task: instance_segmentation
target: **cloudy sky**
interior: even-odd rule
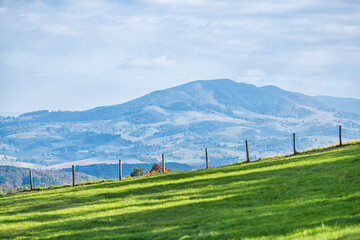
[[[287,90],[313,95],[327,95],[360,98],[360,2],[356,0],[303,0],[299,1],[263,0],[128,0],[108,1],[84,0],[0,1],[0,112],[24,112],[43,109],[54,110],[83,110],[98,106],[119,104],[153,91],[179,85],[193,80],[227,78],[260,86],[275,85]]]

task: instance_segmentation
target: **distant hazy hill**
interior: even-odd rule
[[[160,122],[166,119],[166,114],[162,114],[156,107],[166,110],[173,111],[201,111],[210,112],[215,111],[219,113],[234,115],[234,111],[242,111],[246,110],[255,113],[272,116],[285,117],[303,117],[311,114],[313,110],[335,111],[336,110],[323,103],[311,97],[298,93],[288,92],[274,86],[267,86],[258,88],[251,84],[239,83],[226,79],[216,80],[196,81],[168,89],[153,92],[147,95],[123,104],[110,106],[100,107],[85,111],[79,112],[49,112],[45,110],[22,114],[19,118],[24,121],[34,120],[43,122],[56,121],[81,121],[106,120],[122,118],[130,122],[139,123],[153,123]]]
[[[153,92],[144,96],[122,104],[95,108],[86,111],[72,112],[50,112],[45,110],[27,113],[15,118],[0,118],[0,164],[31,164],[37,167],[49,167],[66,162],[82,161],[89,164],[104,163],[121,158],[125,164],[134,161],[145,163],[152,163],[161,161],[161,153],[165,152],[168,161],[197,165],[204,163],[204,147],[209,148],[210,161],[213,166],[232,163],[244,160],[244,140],[249,139],[251,146],[251,158],[255,159],[270,154],[291,153],[291,135],[294,131],[300,136],[312,136],[298,140],[299,149],[332,143],[337,140],[337,125],[342,125],[347,137],[352,137],[360,131],[360,117],[355,113],[345,113],[347,109],[341,109],[331,104],[327,104],[317,98],[283,90],[274,86],[257,87],[249,84],[239,83],[226,79],[218,80],[196,81],[168,89]]]
[[[0,166],[0,193],[2,193],[13,188],[19,188],[26,185],[30,186],[30,182],[29,173],[30,169],[26,168],[22,168],[10,166]],[[67,184],[71,183],[69,176],[70,176],[68,172],[62,171],[37,170],[32,170],[34,187],[54,186]],[[98,178],[81,173],[78,174],[76,174],[76,178],[77,182],[81,182],[91,180],[95,180]]]
[[[357,113],[355,114],[360,114],[360,99],[346,98],[342,98],[326,96],[315,96],[314,98],[338,110],[339,111]],[[359,96],[360,98],[360,94],[359,92]]]

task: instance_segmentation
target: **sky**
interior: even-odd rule
[[[99,1],[95,0],[25,0],[0,0],[0,113],[19,113],[45,109],[50,110],[85,110],[99,106],[119,104],[155,91],[198,80],[226,78],[259,86],[275,85],[286,90],[312,95],[326,95],[342,97],[360,98],[360,0],[307,0],[295,1],[273,0],[122,0]]]

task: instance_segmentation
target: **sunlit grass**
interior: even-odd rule
[[[246,164],[246,163],[197,171],[169,174],[164,176],[142,177],[130,179],[93,182],[88,185],[82,185],[74,187],[64,187],[33,192],[28,192],[0,198],[0,239],[14,238],[23,239],[36,238],[67,239],[240,239],[360,239],[360,146],[351,145],[347,147],[315,152],[288,157],[279,157]]]

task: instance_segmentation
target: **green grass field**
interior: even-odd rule
[[[186,172],[157,176],[100,182],[85,186],[67,187],[18,194],[0,197],[0,239],[48,239],[225,239],[360,239],[360,145],[354,145],[331,150],[311,152],[290,157],[282,157],[266,159],[257,162],[240,164],[190,172]]]

